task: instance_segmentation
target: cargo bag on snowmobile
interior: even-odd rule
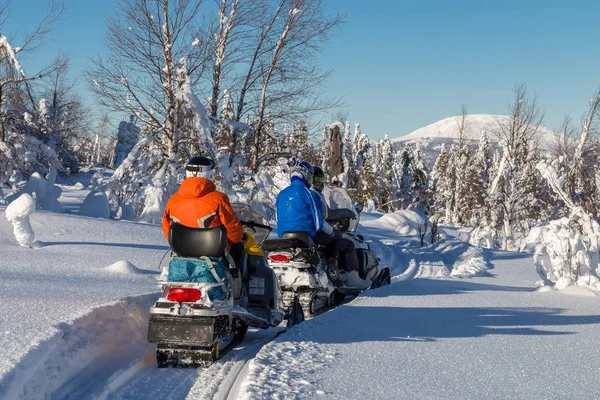
[[[210,257],[192,258],[174,257],[170,261],[168,271],[167,282],[192,282],[199,283],[218,284],[225,281],[225,266],[221,258]],[[226,297],[223,286],[216,286],[208,289],[208,294],[211,300],[224,300]]]

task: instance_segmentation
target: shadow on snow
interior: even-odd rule
[[[46,242],[38,241],[40,249],[41,248],[53,246],[60,246],[64,245],[68,246],[75,245],[103,246],[112,247],[120,247],[141,249],[158,250],[169,250],[169,246],[140,244],[128,243],[120,243],[98,242]]]
[[[321,321],[333,330],[329,335],[316,331],[310,333],[303,340],[313,340],[319,343],[346,343],[380,341],[418,341],[430,342],[446,338],[471,338],[492,335],[535,335],[542,336],[575,334],[563,329],[573,325],[600,324],[600,315],[562,315],[564,310],[556,308],[498,308],[490,307],[438,308],[418,307],[414,308],[402,307],[360,307],[342,307],[326,316],[327,322]]]

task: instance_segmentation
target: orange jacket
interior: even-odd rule
[[[189,177],[183,181],[177,193],[172,196],[167,203],[162,222],[162,228],[167,242],[171,220],[188,227],[211,228],[223,224],[227,230],[227,234],[229,245],[241,242],[243,235],[243,228],[238,218],[232,208],[227,195],[216,190],[214,183],[204,178],[198,177]]]

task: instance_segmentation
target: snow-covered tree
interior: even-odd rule
[[[546,265],[542,259],[536,254],[534,261],[537,271],[545,285],[552,285],[559,289],[565,288],[575,283],[600,289],[599,276],[600,225],[595,219],[572,201],[569,194],[563,189],[564,177],[559,175],[556,168],[559,163],[557,159],[553,162],[541,161],[537,166],[544,179],[570,211],[569,218],[565,217],[558,220],[551,221],[543,242],[536,252],[546,252],[550,259],[550,265]]]
[[[393,168],[394,156],[392,144],[387,134],[385,134],[384,138],[378,143],[377,164],[375,168],[377,179],[377,197],[384,211],[389,212],[396,209],[396,204],[394,204],[395,196],[395,192],[393,184],[394,177]]]
[[[129,122],[121,121],[118,128],[117,138],[115,146],[115,150],[112,165],[113,168],[118,168],[138,141],[141,129],[135,125],[135,116],[130,116]]]
[[[401,151],[397,152],[395,166],[396,180],[398,184],[396,197],[400,200],[400,207],[405,210],[412,203],[413,197],[413,183],[411,171],[411,156],[410,151],[405,145]]]
[[[540,127],[542,116],[535,100],[529,100],[524,86],[517,86],[514,92],[515,96],[508,118],[498,119],[494,133],[499,140],[499,144],[502,154],[489,190],[489,194],[493,202],[494,212],[502,227],[502,241],[501,245],[503,249],[514,249],[518,238],[527,233],[529,228],[531,203],[536,201],[535,185],[531,184],[540,174],[529,174],[525,171],[533,171],[527,166],[536,160],[530,156],[536,153],[535,145],[540,132]]]
[[[488,138],[486,132],[482,131],[478,147],[467,166],[464,175],[464,182],[463,191],[460,197],[464,205],[464,209],[459,208],[460,218],[465,224],[476,225],[483,221],[487,223],[489,216],[486,210],[487,191],[489,184],[489,168],[491,160],[491,152]]]
[[[428,174],[420,144],[417,143],[412,153],[410,169],[411,173],[413,197],[412,203],[409,205],[409,209],[416,210],[428,216],[431,214],[431,206],[429,197],[428,182]]]
[[[367,209],[374,209],[379,200],[376,197],[376,188],[377,182],[375,172],[373,167],[374,151],[366,135],[362,135],[363,139],[362,138],[360,147],[361,151],[361,165],[358,176],[358,184],[356,200],[366,206]]]

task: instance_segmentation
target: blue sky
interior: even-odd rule
[[[329,0],[327,8],[330,13],[345,13],[347,21],[329,43],[320,58],[323,67],[334,71],[324,89],[325,93],[343,96],[348,107],[343,110],[351,121],[360,123],[363,131],[373,139],[381,137],[387,132],[391,137],[400,136],[418,128],[458,113],[463,102],[471,113],[501,113],[506,110],[514,83],[524,83],[546,112],[545,125],[556,128],[567,113],[578,120],[587,107],[587,101],[600,84],[600,25],[598,21],[600,2],[583,0],[570,1],[538,0],[469,1],[465,0],[444,1],[438,0],[405,1],[399,0]],[[65,18],[54,31],[51,41],[36,54],[23,61],[25,68],[37,69],[39,63],[53,58],[58,51],[69,51],[72,55],[72,77],[82,80],[81,73],[90,57],[103,51],[102,36],[106,17],[112,13],[116,0],[71,0]],[[27,33],[43,13],[46,2],[42,0],[14,0],[12,8],[12,17],[7,32]]]

